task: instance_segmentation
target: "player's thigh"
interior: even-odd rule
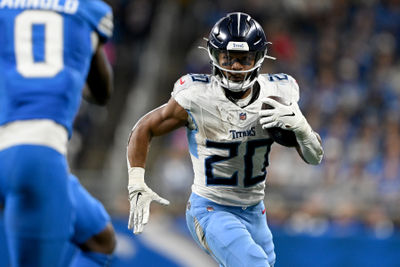
[[[199,245],[207,252],[215,258],[220,265],[225,266],[268,266],[267,255],[259,245],[255,243],[246,227],[237,216],[228,211],[229,208],[212,203],[192,194],[186,213],[187,224],[192,236]]]
[[[224,266],[235,267],[244,266],[263,267],[268,266],[268,257],[264,251],[253,239],[251,235],[240,219],[230,212],[216,211],[210,217],[205,230],[205,235],[208,246],[215,256]]]
[[[260,202],[258,205],[248,208],[247,212],[246,212],[242,221],[245,224],[253,239],[264,251],[267,254],[270,265],[274,265],[276,257],[274,250],[273,238],[272,234],[267,223],[267,219],[265,207],[263,202]]]
[[[115,246],[115,239],[114,232],[109,215],[108,214],[102,204],[96,199],[81,185],[76,177],[70,174],[69,180],[71,192],[73,200],[76,217],[75,216],[74,231],[72,238],[73,243],[85,250],[107,253],[112,253]]]
[[[56,151],[48,147],[23,145],[13,147],[0,151],[0,180],[2,196],[4,200],[4,223],[10,255],[10,265],[15,266],[58,266],[62,255],[71,234],[72,214],[72,205],[67,182],[67,164],[64,156]]]
[[[1,173],[1,178],[2,190],[5,201],[5,224],[9,236],[51,238],[67,238],[71,233],[72,211],[72,205],[68,187],[67,164],[65,157],[55,150],[48,147],[28,145],[20,145],[0,151]]]

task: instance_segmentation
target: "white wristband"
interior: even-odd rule
[[[144,186],[145,184],[144,179],[145,169],[141,167],[132,167],[128,168],[128,175],[129,177],[128,186]]]

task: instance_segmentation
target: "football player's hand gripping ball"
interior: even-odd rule
[[[140,234],[143,230],[144,225],[148,223],[150,211],[150,205],[153,200],[163,205],[169,205],[169,201],[161,197],[150,189],[144,182],[144,168],[129,168],[129,182],[128,186],[130,206],[130,211],[128,223],[128,229],[133,230],[133,234]]]
[[[297,103],[293,102],[289,103],[286,105],[275,100],[269,97],[262,99],[263,104],[269,105],[273,109],[263,109],[259,111],[260,119],[260,123],[263,129],[267,129],[273,127],[278,127],[287,130],[291,130],[296,133],[304,131],[308,124],[305,118],[301,112]]]

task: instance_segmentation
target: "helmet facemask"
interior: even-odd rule
[[[207,50],[213,66],[213,73],[221,86],[233,92],[243,92],[252,86],[255,82],[262,64],[265,57],[270,57],[266,55],[268,43],[263,30],[259,24],[247,14],[240,12],[228,13],[227,16],[222,18],[215,24],[210,33],[207,43]],[[239,64],[234,63],[237,61]]]
[[[236,92],[245,91],[255,83],[257,77],[265,55],[265,51],[230,50],[224,50],[213,48],[209,46],[207,50],[212,61],[214,75],[216,76],[221,86],[231,91]],[[239,67],[239,69],[234,69]]]

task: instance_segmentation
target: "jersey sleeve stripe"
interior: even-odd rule
[[[113,21],[112,16],[111,14],[107,14],[107,16],[103,17],[100,22],[98,26],[98,30],[105,34],[106,36],[111,37],[113,32]]]

